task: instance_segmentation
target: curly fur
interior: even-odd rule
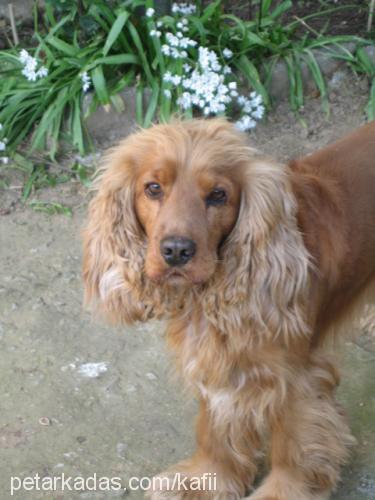
[[[323,500],[337,486],[340,466],[348,459],[348,449],[354,443],[342,411],[333,398],[339,378],[334,365],[324,352],[323,341],[348,308],[361,296],[367,296],[374,277],[375,245],[373,190],[374,186],[375,125],[371,124],[321,152],[286,165],[279,164],[248,146],[245,137],[224,120],[195,120],[156,126],[133,134],[109,152],[95,183],[96,194],[90,204],[88,224],[84,232],[84,277],[86,300],[113,322],[127,324],[154,318],[168,320],[167,338],[183,377],[201,402],[197,428],[197,451],[193,458],[166,472],[166,476],[179,471],[189,477],[205,472],[216,472],[220,478],[217,492],[183,492],[163,490],[148,492],[152,500],[189,498],[238,499],[251,489],[265,440],[270,437],[269,453],[272,470],[249,500]],[[208,247],[187,266],[193,278],[177,286],[160,273],[156,277],[157,248],[162,235],[179,227],[177,223],[198,235],[199,245]],[[210,222],[196,189],[178,186],[178,178],[189,180],[214,173],[231,182],[233,194],[232,207],[227,209],[226,226],[218,218]],[[169,175],[167,184],[178,190],[168,196],[168,211],[161,223],[161,205],[149,205],[138,181],[156,166]],[[351,193],[353,166],[356,170],[356,194]],[[361,234],[353,241],[353,228]],[[149,225],[150,210],[155,212]]]

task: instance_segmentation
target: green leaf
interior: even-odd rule
[[[261,82],[259,74],[256,68],[252,62],[244,54],[235,62],[235,66],[241,71],[255,91],[262,96],[262,99],[265,106],[268,107],[270,103],[268,94],[265,88]]]
[[[369,75],[370,76],[374,76],[375,72],[375,66],[372,60],[369,56],[364,47],[361,47],[357,49],[356,54],[361,65],[364,69],[365,73]]]
[[[34,200],[29,203],[29,206],[35,211],[47,213],[48,215],[61,214],[71,217],[72,215],[72,209],[66,206],[59,203]]]
[[[133,42],[137,49],[139,54],[140,59],[142,63],[145,74],[149,84],[151,85],[154,78],[151,72],[151,70],[148,62],[147,57],[144,51],[141,40],[137,31],[133,24],[129,21],[128,26],[129,32],[132,38]]]
[[[81,108],[79,96],[77,96],[74,101],[73,116],[72,128],[73,138],[73,143],[78,149],[81,154],[84,154],[85,150],[82,130],[81,113]]]
[[[322,101],[324,111],[328,114],[329,112],[329,104],[327,94],[327,90],[324,78],[321,71],[318,63],[314,55],[311,50],[305,48],[304,53],[307,57],[305,59],[307,65],[310,71],[314,81],[319,91]]]
[[[106,56],[113,45],[122,31],[123,28],[131,13],[124,11],[119,14],[110,31],[108,34],[103,50],[103,55]]]
[[[220,6],[221,2],[221,0],[217,0],[213,2],[208,4],[208,6],[204,9],[203,13],[200,17],[200,20],[202,24],[203,24],[211,18],[211,17],[217,10]]]
[[[102,66],[96,66],[91,73],[93,85],[98,96],[99,101],[103,104],[107,104],[109,101],[109,97],[104,76]]]
[[[139,65],[140,63],[139,57],[134,54],[118,54],[116,55],[115,55],[103,57],[98,58],[95,62],[97,64],[118,65],[125,64],[135,64]]]
[[[261,37],[254,33],[250,31],[247,33],[247,37],[251,44],[266,47],[270,46],[269,45],[269,43],[265,42]]]
[[[371,87],[369,100],[367,104],[366,109],[367,117],[369,121],[375,120],[375,77],[373,77]]]
[[[115,109],[118,113],[122,113],[125,109],[125,104],[122,98],[119,94],[115,94],[117,95],[112,95],[110,98],[111,103]]]
[[[39,170],[34,167],[33,171],[27,180],[23,189],[22,196],[22,202],[26,201],[30,195],[33,186],[39,174]]]
[[[269,14],[271,18],[275,19],[274,20],[281,16],[283,13],[290,9],[293,5],[291,0],[286,0],[277,5],[277,7]]]
[[[146,114],[143,125],[146,129],[147,128],[151,125],[151,123],[156,111],[160,90],[159,86],[155,83],[154,84],[152,89],[152,93],[149,105]]]
[[[143,87],[141,83],[138,83],[136,87],[136,122],[140,125],[142,124],[143,120]]]
[[[73,57],[77,55],[80,49],[54,36],[47,36],[46,41],[48,43],[65,54],[69,56],[73,56]]]

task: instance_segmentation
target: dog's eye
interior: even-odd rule
[[[227,199],[227,195],[225,191],[221,189],[213,189],[206,198],[206,204],[209,206],[222,205],[226,203]]]
[[[152,183],[154,182],[146,184],[145,188],[145,192],[148,197],[155,199],[160,199],[163,194],[161,187],[158,183]]]

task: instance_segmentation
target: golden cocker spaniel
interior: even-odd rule
[[[248,500],[326,500],[338,483],[340,466],[345,463],[353,440],[343,412],[333,396],[340,378],[334,364],[324,349],[324,342],[360,304],[374,296],[375,256],[375,121],[318,152],[283,166],[248,146],[246,137],[223,119],[181,121],[155,126],[131,135],[110,152],[97,182],[97,192],[90,205],[88,223],[84,233],[84,278],[86,298],[114,322],[127,324],[156,318],[168,320],[167,337],[184,379],[201,401],[197,427],[197,451],[193,456],[160,476],[169,478],[178,473],[187,479],[188,488],[181,492],[164,486],[148,492],[150,498],[235,500],[249,494]],[[266,437],[270,471],[257,490],[251,490]],[[190,480],[207,472],[217,475],[216,490],[194,491]]]

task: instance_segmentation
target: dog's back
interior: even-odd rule
[[[336,142],[315,153],[291,162],[290,166],[294,174],[294,188],[299,205],[299,223],[306,245],[318,267],[318,283],[313,289],[312,302],[316,304],[317,326],[320,336],[335,321],[348,313],[352,313],[358,302],[367,302],[374,298],[375,258],[375,122],[371,122]]]

